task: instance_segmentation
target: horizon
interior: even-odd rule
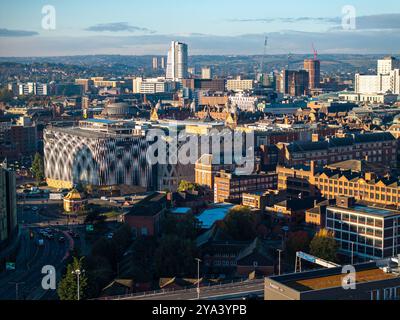
[[[65,2],[54,0],[52,6],[43,0],[29,1],[16,0],[2,4],[0,31],[0,57],[39,57],[95,55],[166,55],[171,40],[177,40],[189,44],[189,55],[258,55],[263,53],[265,36],[268,37],[267,54],[305,54],[312,51],[313,43],[320,54],[379,54],[383,47],[391,55],[400,52],[400,14],[397,1],[392,0],[372,1],[353,0],[350,6],[347,1],[341,0],[330,3],[316,3],[310,0],[304,0],[301,7],[295,6],[295,0],[282,3],[257,0],[250,0],[245,3],[225,0],[213,1],[203,0],[201,4],[180,0],[143,3],[136,1],[119,0],[112,3],[88,1],[82,2],[75,0]]]

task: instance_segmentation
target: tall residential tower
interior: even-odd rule
[[[182,43],[174,41],[172,41],[171,46],[168,53],[167,67],[166,76],[167,79],[176,81],[180,81],[183,79],[188,78],[188,48],[187,44]]]

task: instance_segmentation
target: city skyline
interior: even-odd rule
[[[317,4],[305,0],[300,8],[289,3],[284,4],[253,0],[249,2],[232,4],[224,0],[212,4],[207,0],[200,6],[194,3],[185,3],[179,0],[167,4],[160,1],[153,5],[121,0],[113,4],[69,1],[68,4],[56,1],[51,4],[55,10],[55,29],[42,29],[43,7],[50,4],[43,1],[4,3],[1,16],[0,35],[0,56],[41,56],[111,54],[133,55],[156,54],[166,54],[169,44],[173,40],[185,42],[191,49],[189,55],[216,54],[220,55],[237,54],[262,54],[265,35],[270,37],[268,52],[272,54],[289,53],[305,53],[310,51],[311,44],[315,43],[320,53],[381,53],[381,48],[386,47],[388,53],[394,54],[400,50],[399,34],[393,31],[400,29],[400,18],[395,1],[388,0],[378,3],[374,1],[354,1],[350,4],[345,1]],[[356,30],[342,30],[343,7],[353,5],[356,15]],[[178,15],[179,19],[164,19]]]

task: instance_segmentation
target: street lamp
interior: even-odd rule
[[[78,270],[72,271],[72,275],[73,274],[77,276],[77,299],[79,302],[80,298],[80,275],[86,271],[84,270],[76,269]]]
[[[278,272],[279,277],[281,274],[281,256],[282,250],[280,249],[277,250],[279,254],[279,259]]]
[[[198,275],[197,279],[198,277],[197,286],[197,300],[200,300],[200,262],[201,262],[203,261],[198,258],[194,259],[197,261],[197,267]]]

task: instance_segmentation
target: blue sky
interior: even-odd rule
[[[400,5],[398,0],[337,0],[333,1],[291,0],[272,1],[266,0],[140,0],[28,0],[0,1],[0,56],[94,54],[99,53],[142,54],[162,54],[166,49],[170,40],[175,39],[189,42],[193,54],[257,54],[260,50],[256,43],[262,42],[263,34],[271,35],[273,53],[281,53],[288,51],[301,53],[310,46],[309,41],[316,41],[316,45],[323,52],[369,52],[376,52],[383,45],[382,52],[400,50],[400,46],[391,35],[398,37],[400,29]],[[338,29],[342,15],[342,8],[346,5],[353,5],[360,22],[358,29],[345,33]],[[56,30],[42,30],[42,7],[49,4],[54,6],[56,13]],[[365,41],[371,42],[371,47],[365,47]],[[329,39],[337,42],[329,45]],[[302,42],[308,42],[303,47]]]

